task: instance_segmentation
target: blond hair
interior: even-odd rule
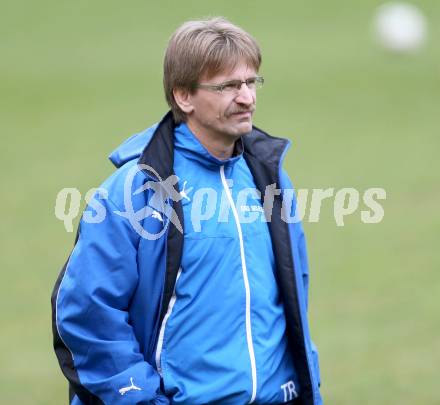
[[[241,28],[222,17],[216,17],[203,20],[187,21],[176,30],[170,39],[165,53],[163,82],[166,100],[173,113],[174,120],[178,123],[186,121],[186,115],[179,107],[174,98],[173,89],[178,88],[184,89],[194,93],[200,77],[204,76],[208,79],[221,72],[233,70],[239,62],[243,61],[258,72],[261,62],[261,51],[255,39]]]

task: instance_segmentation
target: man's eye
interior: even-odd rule
[[[226,91],[231,91],[235,90],[239,87],[238,82],[237,82],[233,81],[235,82],[228,82],[223,85],[223,89]]]

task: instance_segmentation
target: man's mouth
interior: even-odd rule
[[[242,112],[238,112],[231,114],[234,116],[241,118],[250,118],[252,115],[252,111],[240,111]]]

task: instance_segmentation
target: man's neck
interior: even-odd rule
[[[238,138],[232,136],[217,134],[219,135],[212,134],[200,127],[193,123],[188,121],[187,125],[191,131],[196,137],[199,141],[208,151],[212,155],[218,159],[223,160],[229,159],[233,155],[235,143]]]

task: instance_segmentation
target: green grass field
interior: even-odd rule
[[[222,14],[249,31],[259,40],[263,53],[262,71],[267,83],[259,95],[255,124],[274,134],[290,138],[294,141],[287,160],[287,168],[297,188],[355,187],[362,192],[369,187],[383,187],[387,192],[384,220],[378,224],[362,224],[359,210],[346,220],[345,227],[336,227],[331,199],[324,202],[319,223],[305,223],[310,255],[311,286],[309,311],[314,339],[320,350],[323,396],[327,404],[440,404],[438,385],[440,357],[440,258],[439,254],[440,206],[440,3],[436,0],[416,1],[427,15],[430,23],[429,40],[425,48],[415,56],[393,56],[379,49],[371,39],[371,20],[379,0],[347,1],[219,2],[210,4],[200,1],[154,3],[145,1],[55,1],[25,2],[19,1],[2,4],[0,52],[2,199],[0,302],[1,309],[0,360],[0,403],[55,405],[67,403],[67,389],[51,347],[50,292],[59,271],[75,239],[54,216],[55,195],[64,187],[76,187],[83,193],[101,183],[113,170],[105,156],[129,135],[156,122],[167,109],[162,92],[162,59],[167,40],[177,25],[187,19]]]

